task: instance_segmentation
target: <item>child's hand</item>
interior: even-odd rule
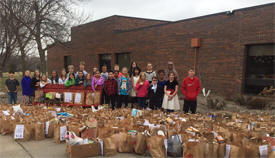
[[[145,83],[141,82],[140,81],[140,85],[143,85]]]

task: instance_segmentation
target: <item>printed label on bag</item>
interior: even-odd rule
[[[23,139],[24,137],[24,125],[16,125],[15,131],[14,134],[14,139]]]
[[[268,155],[268,145],[263,145],[259,146],[260,157],[267,157]]]
[[[226,150],[224,158],[229,158],[230,154],[231,146],[228,144],[226,144]]]
[[[51,122],[47,121],[45,127],[45,134],[48,134],[48,131],[50,123]]]
[[[65,126],[61,126],[60,129],[60,141],[64,141],[65,140],[65,136],[67,131],[67,127]]]

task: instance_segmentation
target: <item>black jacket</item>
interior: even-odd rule
[[[152,90],[153,85],[150,85],[149,89],[148,90],[148,97],[150,101],[150,106],[154,106],[158,105],[156,106],[161,106],[163,99],[163,91],[162,87],[158,85],[157,88],[156,92],[154,92],[153,88]]]

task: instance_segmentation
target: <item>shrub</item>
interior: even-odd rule
[[[251,96],[239,95],[235,95],[237,96],[233,96],[232,99],[237,105],[243,106],[247,106],[247,105],[252,99],[252,97]]]
[[[258,98],[255,98],[251,99],[249,102],[248,100],[247,107],[247,108],[252,109],[264,109],[268,108],[269,103],[268,102],[266,99]]]
[[[212,109],[219,110],[223,110],[226,105],[224,101],[222,99],[214,98],[209,96],[207,97],[206,98],[206,103],[207,107]]]

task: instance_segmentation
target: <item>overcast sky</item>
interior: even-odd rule
[[[247,7],[269,3],[275,2],[275,0],[86,0],[82,4],[78,6],[82,11],[82,9],[90,15],[90,19],[87,21],[92,21],[113,15],[121,15],[128,16],[145,18],[166,20],[173,21],[194,17],[205,15]]]

